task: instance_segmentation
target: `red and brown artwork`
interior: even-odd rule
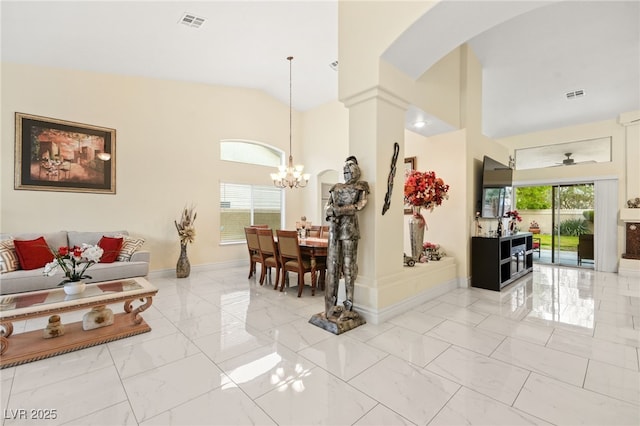
[[[16,189],[26,189],[81,192],[100,192],[115,193],[115,130],[94,126],[24,114],[16,113]]]

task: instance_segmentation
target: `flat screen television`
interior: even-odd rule
[[[511,187],[512,183],[512,169],[505,165],[487,156],[484,156],[483,163],[482,186],[481,217],[488,218],[492,218],[503,217],[505,212],[505,201],[507,198],[507,188]]]

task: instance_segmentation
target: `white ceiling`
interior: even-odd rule
[[[288,65],[286,57],[293,56],[293,106],[303,111],[337,99],[337,73],[328,65],[338,57],[337,1],[237,1],[172,1],[74,1],[2,1],[0,6],[2,61],[262,89],[287,104],[289,96]],[[498,137],[580,123],[614,118],[621,112],[640,109],[640,2],[601,1],[532,2],[528,1],[492,2],[448,0],[434,8],[432,17],[425,15],[385,53],[385,58],[412,77],[417,77],[450,50],[471,37],[470,44],[483,65],[484,131],[488,136]],[[407,116],[408,126],[421,115],[433,125],[413,130],[426,135],[449,130],[451,126],[412,106]],[[185,11],[207,19],[199,30],[178,23]],[[579,89],[585,90],[585,97],[567,101],[564,93]]]
[[[337,59],[337,1],[314,2],[228,1],[2,1],[1,7],[2,60],[6,61],[103,72],[261,89],[285,103],[289,103],[289,62],[285,59],[292,55],[293,93],[294,108],[304,111],[337,98],[337,73],[328,65]],[[198,30],[179,23],[185,11],[207,19]]]

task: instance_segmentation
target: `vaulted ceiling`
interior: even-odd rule
[[[287,104],[289,87],[287,56],[293,56],[293,106],[304,111],[337,98],[337,72],[329,65],[338,58],[337,1],[202,1],[188,2],[166,1],[109,2],[3,1],[0,5],[2,61],[262,89]],[[640,2],[597,1],[497,2],[446,0],[432,10],[433,15],[420,18],[410,33],[404,34],[395,46],[390,46],[385,58],[409,75],[417,77],[446,53],[467,40],[483,65],[483,129],[489,137],[500,137],[569,125],[614,118],[621,112],[640,109]],[[181,23],[185,13],[205,19],[199,29]],[[407,116],[407,127],[411,125],[419,111],[411,109]],[[567,98],[567,93],[580,91],[585,95]],[[427,134],[435,132],[428,128],[417,132]]]

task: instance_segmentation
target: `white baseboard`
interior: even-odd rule
[[[459,279],[455,278],[402,301],[393,305],[384,308],[378,311],[375,311],[365,307],[357,306],[355,308],[367,321],[373,324],[379,324],[406,312],[411,309],[428,301],[436,298],[454,289],[459,287]]]
[[[244,266],[248,268],[248,264],[246,260],[232,260],[234,261],[221,262],[197,265],[191,267],[191,271],[196,272],[202,272],[215,271],[233,267],[240,267]],[[151,278],[170,278],[176,276],[176,272],[174,268],[172,269],[168,269],[154,270],[149,272],[148,277]]]

